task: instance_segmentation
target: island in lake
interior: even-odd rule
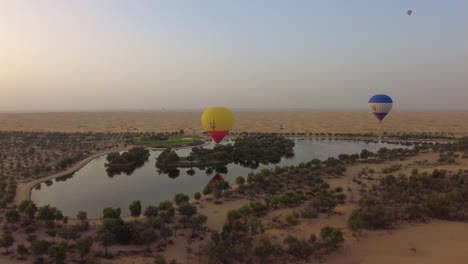
[[[201,147],[194,147],[188,157],[181,157],[173,150],[169,148],[163,151],[158,157],[156,163],[156,167],[167,170],[179,167],[211,167],[209,166],[219,167],[230,163],[235,162],[247,167],[256,168],[259,164],[278,163],[284,157],[292,157],[294,154],[293,150],[294,146],[294,141],[283,136],[275,134],[245,133],[234,139],[234,144],[216,145],[213,149],[209,149]]]
[[[113,152],[108,154],[106,158],[109,163],[105,164],[105,165],[110,176],[121,172],[125,172],[129,174],[139,167],[143,165],[145,161],[147,161],[150,155],[150,151],[142,147],[135,147],[126,152],[121,153],[117,152]]]

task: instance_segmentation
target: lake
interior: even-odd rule
[[[179,176],[172,178],[167,174],[159,174],[155,165],[157,157],[162,151],[151,151],[151,155],[142,167],[138,168],[129,175],[122,173],[111,177],[107,174],[105,166],[106,160],[104,155],[93,160],[69,177],[61,177],[40,185],[40,189],[34,188],[31,194],[31,199],[39,206],[49,204],[63,211],[64,215],[74,218],[79,210],[88,212],[88,218],[99,218],[104,207],[121,207],[123,216],[129,214],[128,206],[134,200],[140,200],[144,209],[147,205],[157,205],[164,200],[172,200],[175,193],[181,192],[192,196],[197,191],[201,193],[205,186],[216,173],[208,174],[203,170],[194,168],[195,174],[191,177],[187,172],[188,168],[181,168]],[[363,148],[374,152],[382,147],[393,148],[399,148],[403,146],[378,142],[371,142],[340,140],[296,139],[294,150],[295,156],[291,158],[284,158],[277,164],[261,165],[255,169],[247,168],[237,164],[227,164],[227,173],[221,173],[226,180],[233,183],[238,175],[246,178],[249,173],[259,171],[264,168],[273,168],[277,166],[283,166],[296,165],[302,162],[307,162],[315,158],[323,160],[329,157],[336,157],[340,154],[349,154],[360,153]],[[191,149],[181,149],[176,151],[181,156],[188,156]],[[210,143],[206,148],[213,148],[215,143]]]

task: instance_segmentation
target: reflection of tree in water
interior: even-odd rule
[[[157,171],[159,175],[163,174],[167,174],[168,176],[169,177],[173,179],[178,177],[180,174],[180,170],[176,168],[171,168],[169,169],[158,169]]]
[[[44,182],[46,186],[51,186],[53,184],[52,180],[48,180]]]
[[[225,180],[222,175],[221,175],[217,173],[217,174],[214,175],[207,184],[207,186],[209,186],[213,184],[218,181],[223,181]]]
[[[41,188],[41,183],[40,183],[36,185],[35,188],[36,190],[40,190]]]
[[[173,178],[177,178],[180,174],[180,170],[178,169],[173,169],[169,171],[168,174],[169,177],[175,179]]]
[[[215,168],[215,170],[217,173],[221,173],[226,174],[228,173],[228,170],[226,166],[219,166]]]
[[[72,174],[69,174],[55,178],[55,182],[67,181],[69,179],[73,178],[74,174],[75,173],[70,173]]]
[[[193,168],[190,169],[185,172],[190,176],[196,175],[194,174],[196,173],[195,170]]]
[[[237,163],[235,164],[238,164],[244,167],[252,169],[257,169],[259,167],[259,163],[254,161],[240,161]]]
[[[145,161],[142,161],[140,162],[130,166],[120,167],[107,167],[106,170],[107,173],[110,178],[112,178],[116,175],[120,175],[120,174],[124,173],[128,176],[132,175],[134,171],[138,168],[142,167],[145,163]]]

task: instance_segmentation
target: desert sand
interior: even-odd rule
[[[235,121],[233,132],[251,131],[260,132],[306,132],[355,133],[372,132],[376,133],[389,132],[451,132],[457,135],[468,135],[468,112],[391,112],[381,125],[370,112],[305,112],[256,112],[234,111]],[[0,113],[0,130],[13,131],[30,131],[93,132],[119,132],[138,131],[149,132],[176,131],[183,129],[187,132],[198,134],[203,133],[200,121],[201,112],[102,112],[96,113],[86,112],[58,113]],[[284,130],[279,130],[282,125]]]
[[[427,224],[404,224],[388,231],[365,232],[362,237],[354,237],[346,227],[346,220],[353,209],[357,207],[358,187],[352,180],[361,169],[368,166],[378,171],[388,165],[398,163],[404,165],[401,171],[409,176],[411,169],[418,167],[420,171],[431,171],[436,168],[449,170],[468,169],[466,160],[456,165],[436,165],[438,155],[434,153],[424,153],[404,161],[385,162],[381,164],[357,164],[348,168],[344,177],[326,180],[334,187],[341,186],[344,190],[349,186],[357,197],[352,197],[345,205],[337,206],[335,214],[301,222],[296,226],[287,230],[273,229],[267,231],[275,243],[280,243],[288,233],[301,238],[306,238],[312,233],[317,234],[321,228],[327,225],[343,228],[345,232],[345,246],[340,252],[326,258],[324,263],[338,264],[343,263],[453,263],[466,263],[467,252],[463,250],[468,242],[468,224],[455,222],[431,221]],[[398,112],[390,114],[383,124],[379,124],[371,114],[363,112],[235,112],[236,124],[233,131],[280,132],[300,132],[361,133],[371,131],[375,133],[388,132],[440,132],[453,133],[458,136],[468,135],[468,113],[422,113]],[[183,129],[188,133],[202,133],[199,118],[202,112],[132,112],[128,113],[0,113],[0,130],[83,132],[172,131]],[[221,206],[208,201],[202,201],[198,206],[199,212],[208,216],[208,228],[220,230],[225,219],[226,212],[231,209],[238,208],[249,201],[245,199],[233,201],[224,201]],[[140,253],[129,257],[122,257],[109,261],[109,263],[152,263],[152,259],[144,256]],[[169,258],[175,258],[182,263],[187,263],[186,247],[171,247],[163,254]],[[36,182],[18,184],[16,202],[29,196],[29,190]],[[127,250],[141,251],[142,247],[127,247],[113,246],[110,251]],[[291,211],[282,209],[271,213],[264,220],[268,221],[276,215],[284,215]],[[68,173],[78,169],[95,156],[93,156],[75,165],[64,173]],[[1,256],[0,263],[16,263],[12,257]],[[184,236],[172,238],[179,244],[184,244]],[[429,160],[425,165],[417,165],[415,161]],[[195,252],[202,242],[196,242],[193,246]],[[102,248],[96,243],[93,251],[98,251]],[[197,262],[197,257],[193,255],[190,261]],[[99,221],[91,221],[91,225],[96,225]],[[22,236],[16,241],[25,241]]]
[[[436,264],[443,263],[458,264],[467,263],[468,253],[466,249],[468,233],[468,223],[464,223],[440,221],[434,221],[428,224],[407,225],[391,231],[383,231],[370,233],[368,237],[357,243],[345,248],[342,252],[328,258],[326,263],[333,264],[372,264],[376,263],[383,264]]]

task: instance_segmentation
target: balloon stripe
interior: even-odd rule
[[[391,110],[393,106],[393,100],[389,96],[382,94],[379,94],[372,96],[369,100],[368,106],[372,113],[376,116],[378,120],[382,121],[385,117]]]

